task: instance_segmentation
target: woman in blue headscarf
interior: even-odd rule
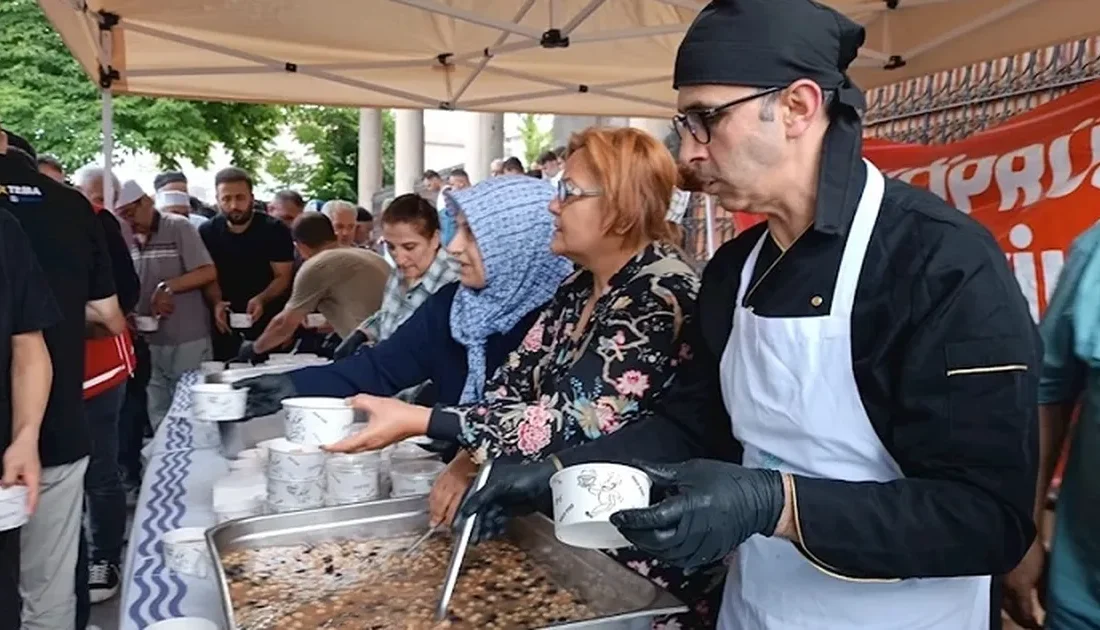
[[[435,383],[441,404],[457,404],[479,400],[486,380],[517,346],[560,284],[574,269],[570,261],[550,251],[554,220],[546,211],[555,191],[549,183],[522,176],[491,178],[469,189],[451,191],[449,199],[461,225],[461,234],[448,245],[448,250],[461,267],[459,282],[448,284],[426,300],[391,336],[374,346],[328,365],[242,380],[236,386],[249,388],[246,418],[277,413],[282,399],[294,396],[348,397],[363,393],[386,397],[429,380]]]

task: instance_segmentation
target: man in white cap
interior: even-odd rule
[[[135,181],[126,181],[120,191],[116,214],[131,226],[138,238],[140,245],[135,260],[141,287],[140,297],[135,311],[135,315],[155,317],[158,323],[155,331],[143,333],[150,349],[150,377],[147,389],[149,420],[155,430],[168,411],[176,385],[184,373],[198,368],[203,361],[212,359],[209,313],[203,298],[203,288],[216,281],[217,277],[213,262],[203,243],[196,227],[183,217],[176,214],[157,212],[152,201]]]
[[[187,193],[173,190],[162,189],[156,193],[155,205],[157,210],[162,213],[170,213],[185,217],[197,228],[207,221],[208,218],[198,214],[192,213],[191,198]]]
[[[996,577],[1014,567],[1034,539],[1032,511],[1036,480],[1037,392],[1040,343],[1026,302],[994,238],[981,225],[932,194],[884,176],[861,156],[862,93],[845,74],[864,40],[864,28],[829,7],[809,0],[712,0],[694,20],[678,50],[672,85],[678,90],[680,157],[726,209],[757,213],[768,219],[720,248],[703,273],[695,327],[684,331],[693,351],[653,415],[611,435],[529,465],[497,463],[482,491],[471,496],[462,513],[492,527],[496,511],[541,500],[557,467],[604,461],[638,463],[661,491],[650,508],[616,511],[609,520],[632,545],[660,560],[694,568],[725,559],[729,566],[718,625],[721,630],[979,630],[1001,626]]]

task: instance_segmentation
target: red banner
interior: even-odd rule
[[[927,188],[985,225],[994,234],[1006,254],[1036,320],[1046,307],[1064,263],[1065,254],[1074,238],[1100,219],[1100,82],[1096,82],[962,141],[943,145],[898,144],[872,139],[866,140],[864,154],[887,175]],[[748,217],[737,217],[738,227]]]

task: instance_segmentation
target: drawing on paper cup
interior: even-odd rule
[[[642,470],[616,464],[595,463],[566,468],[555,474],[550,481],[553,499],[553,509],[556,537],[563,543],[581,548],[602,549],[625,547],[630,544],[609,521],[611,515],[625,509],[643,508],[648,506],[651,481]]]

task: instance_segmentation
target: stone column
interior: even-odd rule
[[[555,115],[552,128],[553,142],[555,147],[567,145],[570,135],[575,132],[580,131],[591,126],[595,126],[599,124],[599,118],[594,116],[569,116]]]
[[[476,183],[485,179],[489,176],[489,164],[494,159],[503,157],[503,114],[470,112],[466,114],[468,120],[464,155],[464,167],[470,177],[471,183]]]
[[[629,126],[646,131],[663,143],[668,134],[672,133],[671,123],[669,119],[659,118],[643,118],[633,117],[629,119]]]
[[[383,179],[381,111],[376,109],[363,108],[360,110],[359,125],[358,164],[357,185],[358,205],[373,211],[372,204],[373,197],[382,187]]]
[[[424,130],[422,110],[396,109],[395,114],[395,159],[394,190],[395,196],[416,191],[416,185],[424,170]]]

